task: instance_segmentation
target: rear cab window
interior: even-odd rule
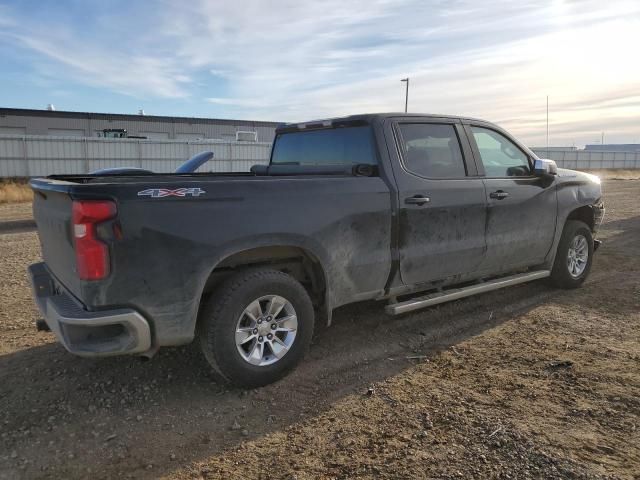
[[[461,178],[467,175],[459,139],[454,126],[450,124],[424,123],[399,123],[398,127],[400,134],[400,147],[404,166],[407,171],[419,176],[429,178]]]
[[[373,133],[371,125],[358,126],[287,132],[280,133],[276,137],[271,160],[271,165],[351,165],[362,164],[377,165],[378,163],[373,141]]]

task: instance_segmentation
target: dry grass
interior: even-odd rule
[[[587,172],[598,176],[602,179],[613,180],[636,180],[640,179],[640,169],[595,169],[593,170],[586,170]]]
[[[0,204],[7,203],[11,203],[30,202],[33,198],[33,194],[28,184],[24,183],[8,182],[2,182],[0,185]]]

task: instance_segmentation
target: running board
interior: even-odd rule
[[[495,290],[514,285],[548,277],[550,276],[551,272],[547,270],[528,272],[500,278],[462,288],[448,290],[434,293],[401,302],[389,304],[385,307],[386,313],[392,315],[398,315],[438,304],[478,294]]]

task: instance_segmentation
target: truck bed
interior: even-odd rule
[[[110,308],[131,308],[156,321],[155,337],[159,345],[183,344],[192,340],[198,308],[207,279],[215,266],[247,248],[259,249],[261,245],[278,245],[289,252],[307,252],[323,269],[332,290],[328,294],[332,308],[384,289],[391,267],[391,194],[386,182],[378,176],[353,176],[351,169],[328,173],[313,173],[297,166],[282,166],[294,173],[168,174],[104,177],[85,175],[56,176],[30,181],[34,192],[34,213],[43,249],[43,258],[52,274],[89,311]],[[107,279],[95,281],[79,281],[75,268],[71,215],[73,200],[113,200],[118,208],[117,218],[103,233],[110,252],[111,272]]]

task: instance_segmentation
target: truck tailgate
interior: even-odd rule
[[[76,272],[76,264],[72,233],[72,199],[65,191],[41,190],[32,184],[35,193],[33,206],[34,218],[37,225],[43,259],[51,272],[60,282],[76,296],[80,297],[80,282]]]

